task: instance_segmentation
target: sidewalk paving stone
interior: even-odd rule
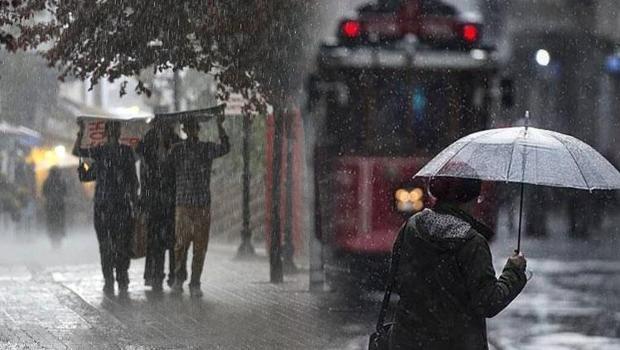
[[[44,268],[29,265],[28,270],[7,279],[0,279],[0,324],[4,325],[0,335],[0,348],[33,349],[186,349],[363,349],[375,314],[361,307],[346,305],[347,301],[336,293],[309,293],[306,272],[285,277],[285,282],[278,285],[269,283],[268,261],[265,256],[247,261],[233,260],[234,250],[215,246],[209,251],[202,282],[205,295],[200,299],[190,298],[186,287],[184,295],[173,296],[166,287],[163,295],[151,293],[148,287],[144,287],[142,278],[143,260],[132,261],[130,290],[127,296],[105,296],[101,291],[103,283],[98,264],[69,265]]]

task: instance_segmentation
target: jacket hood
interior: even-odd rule
[[[462,219],[450,214],[437,212],[430,209],[426,209],[421,212],[411,217],[408,223],[415,228],[415,235],[424,240],[443,250],[447,249],[452,250],[457,249],[474,236],[475,232],[470,224]]]

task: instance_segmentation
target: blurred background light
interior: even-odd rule
[[[539,49],[536,53],[535,58],[537,63],[541,66],[548,66],[551,60],[551,58],[550,54],[547,50],[543,49]]]

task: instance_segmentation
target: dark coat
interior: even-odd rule
[[[142,179],[142,197],[145,203],[158,209],[172,207],[174,207],[175,195],[175,171],[173,162],[165,157],[158,156],[159,148],[159,137],[155,129],[150,129],[136,148],[136,153],[143,157],[145,170]],[[170,139],[165,151],[166,156],[173,144],[182,141],[178,136],[173,135]]]
[[[48,228],[51,233],[64,234],[65,228],[65,198],[67,194],[67,186],[65,181],[63,180],[58,172],[55,171],[51,173],[43,184],[43,193],[46,199],[45,204],[46,217]]]
[[[43,184],[43,188],[42,189],[44,197],[45,197],[47,206],[54,210],[58,210],[56,208],[60,206],[64,209],[65,197],[67,194],[67,186],[65,181],[58,175],[50,175]]]
[[[396,283],[396,291],[400,296],[395,318],[396,322],[390,339],[391,349],[458,350],[487,350],[486,319],[494,316],[502,310],[520,293],[526,282],[524,271],[510,263],[506,264],[500,277],[496,278],[489,247],[485,237],[474,228],[478,226],[453,213],[435,211],[427,209],[410,218],[400,233],[404,234]]]
[[[136,191],[138,187],[138,182],[135,163],[136,161],[133,149],[127,145],[106,143],[102,145],[89,148],[83,148],[79,147],[74,150],[74,156],[90,158],[95,159],[96,167],[96,182],[94,202],[97,204],[106,203],[128,203],[135,200]]]

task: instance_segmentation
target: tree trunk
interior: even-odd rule
[[[296,273],[298,270],[294,262],[294,257],[295,249],[293,241],[293,162],[294,122],[295,115],[292,113],[288,113],[284,122],[286,137],[286,157],[285,206],[285,226],[283,252],[283,258],[284,270],[287,274]]]
[[[281,177],[282,147],[283,125],[283,110],[278,106],[274,106],[274,130],[272,172],[272,191],[271,195],[272,201],[271,212],[272,216],[272,220],[270,240],[270,281],[273,283],[279,283],[283,282],[283,268],[281,246],[281,232],[280,203],[281,186],[280,185]]]
[[[250,182],[251,178],[250,169],[250,155],[251,117],[248,113],[244,113],[243,118],[243,146],[242,150],[243,164],[243,173],[242,177],[243,181],[242,200],[242,226],[241,237],[242,241],[239,247],[237,255],[238,258],[247,258],[255,255],[255,250],[251,242],[252,234],[250,226],[250,219],[251,215],[250,210]]]

